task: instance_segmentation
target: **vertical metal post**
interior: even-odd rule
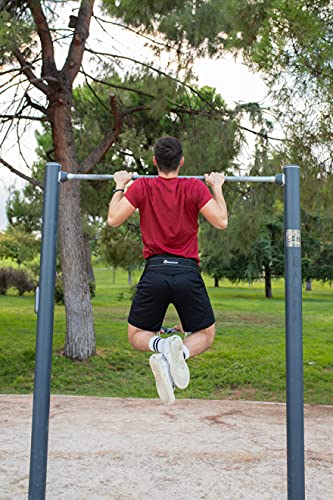
[[[288,478],[288,500],[305,500],[304,455],[304,411],[303,388],[303,352],[302,329],[302,290],[301,257],[300,208],[300,170],[298,165],[289,165],[284,168],[285,180],[285,192],[284,196],[285,212],[285,279],[286,323],[286,350],[287,404],[287,456]]]
[[[56,272],[56,257],[59,187],[59,174],[61,166],[56,163],[48,163],[46,166],[44,188],[44,199],[41,256],[37,327],[33,406],[30,469],[29,500],[45,500],[47,464],[48,436],[50,397],[51,370],[54,311],[55,280]]]

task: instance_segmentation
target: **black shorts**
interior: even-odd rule
[[[138,284],[129,315],[128,322],[138,328],[154,332],[158,332],[161,328],[167,308],[171,303],[175,306],[184,330],[188,332],[194,332],[211,326],[215,321],[214,315],[204,282],[199,271],[198,265],[194,260],[173,256],[163,256],[152,256],[148,261]]]

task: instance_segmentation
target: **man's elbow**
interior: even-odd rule
[[[109,226],[115,228],[120,226],[121,224],[121,222],[114,217],[110,217],[110,215],[107,220],[108,227]]]
[[[219,220],[215,226],[218,229],[223,230],[227,228],[228,224],[228,220],[227,218],[223,218]]]

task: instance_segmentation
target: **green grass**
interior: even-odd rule
[[[264,299],[263,283],[257,283],[252,286],[242,285],[234,286],[227,282],[221,283],[221,288],[212,288],[212,281],[209,277],[206,281],[217,320],[217,333],[215,342],[209,351],[189,361],[191,373],[191,383],[185,391],[177,391],[177,398],[234,399],[285,401],[285,374],[284,287],[283,280],[273,282],[273,299]],[[126,284],[126,274],[118,271],[116,285],[112,285],[112,272],[96,268],[97,294],[93,301],[97,347],[97,355],[85,362],[74,362],[61,355],[64,342],[65,320],[63,307],[56,305],[53,350],[52,383],[52,393],[84,395],[156,398],[156,393],[153,378],[148,365],[149,353],[135,352],[127,343],[127,316],[130,304],[130,287]],[[303,311],[305,403],[333,405],[333,288],[314,283],[312,292],[304,292]],[[7,296],[0,296],[1,315],[0,332],[0,393],[32,393],[33,381],[36,317],[33,311],[34,296],[17,297],[14,291]],[[170,307],[164,324],[171,326],[177,321],[175,310]]]

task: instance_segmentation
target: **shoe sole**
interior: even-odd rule
[[[170,372],[175,385],[180,389],[185,389],[189,385],[190,379],[190,374],[189,369],[183,354],[183,344],[181,338],[177,336],[175,336],[170,339],[170,345],[168,355],[168,359],[170,368]]]
[[[174,390],[165,372],[165,369],[162,360],[162,354],[153,354],[150,358],[149,363],[155,378],[156,383],[156,387],[159,397],[163,403],[167,405],[171,404],[175,402]]]

